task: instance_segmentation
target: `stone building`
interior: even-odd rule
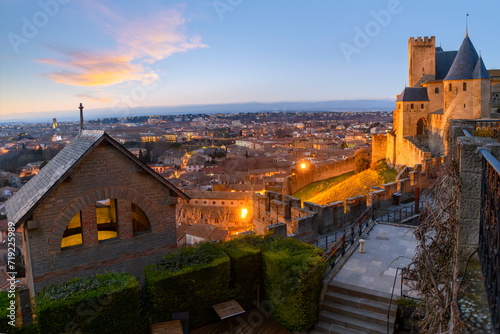
[[[157,261],[167,252],[177,247],[175,208],[178,196],[189,201],[189,197],[173,186],[103,131],[83,131],[42,169],[6,203],[8,219],[22,228],[27,278],[33,296],[45,286],[67,280],[71,277],[80,277],[97,273],[127,271],[140,278],[144,266]]]
[[[390,164],[400,164],[411,166],[421,163],[425,169],[425,161],[433,157],[438,157],[446,154],[449,120],[454,119],[473,120],[493,118],[500,118],[500,79],[498,70],[487,70],[481,56],[477,52],[467,33],[458,51],[445,51],[440,47],[435,47],[435,37],[409,38],[409,78],[410,86],[405,88],[396,100],[396,109],[393,113],[393,131],[384,135],[373,136],[372,151],[374,159],[386,158]]]

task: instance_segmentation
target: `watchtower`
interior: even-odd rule
[[[429,37],[410,38],[408,43],[409,51],[409,73],[410,87],[417,87],[422,83],[431,80],[435,80],[436,76],[435,36]]]

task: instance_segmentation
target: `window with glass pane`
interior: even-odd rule
[[[115,238],[118,236],[117,227],[117,208],[116,199],[105,199],[107,200],[96,201],[96,218],[98,234],[98,240],[100,241],[108,239]]]
[[[82,245],[83,243],[82,231],[81,216],[81,212],[78,212],[71,220],[68,225],[63,235],[61,244],[61,248],[65,248],[75,246]]]
[[[138,206],[133,203],[131,203],[132,215],[133,231],[134,235],[138,233],[149,231],[150,231],[150,225],[147,217],[143,210]]]

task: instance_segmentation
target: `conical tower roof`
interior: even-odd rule
[[[488,72],[485,66],[481,56],[480,55],[476,64],[475,68],[473,72],[473,79],[491,79],[491,77]]]
[[[448,73],[444,79],[444,81],[453,80],[464,80],[473,79],[473,73],[479,58],[478,54],[473,45],[468,35],[466,35],[450,69]]]

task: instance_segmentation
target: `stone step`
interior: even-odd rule
[[[350,306],[338,304],[330,301],[323,301],[322,305],[322,309],[333,313],[354,319],[358,319],[376,324],[384,325],[387,324],[387,314],[383,314],[369,311]]]
[[[324,299],[338,304],[350,306],[361,309],[383,314],[386,315],[388,311],[389,307],[389,303],[353,296],[347,295],[340,293],[331,291],[327,291],[325,294]],[[391,308],[390,316],[396,316],[397,308],[397,301],[393,300]]]
[[[363,334],[363,332],[348,328],[338,325],[326,322],[320,321],[316,324],[315,329],[310,332],[310,334],[326,333],[331,334]]]
[[[333,313],[327,310],[321,310],[319,317],[320,322],[328,323],[337,325],[352,330],[358,331],[362,333],[373,334],[387,334],[387,323],[383,324],[373,323],[368,319],[360,320],[362,319],[354,319],[348,316],[343,315],[339,314]],[[393,330],[393,326],[391,325],[388,333],[392,334]],[[389,321],[392,325],[394,323],[394,317]]]
[[[328,285],[328,290],[334,292],[340,293],[346,295],[351,296],[382,302],[389,304],[391,298],[391,294],[383,292],[352,285],[341,282],[335,281],[331,281]],[[393,302],[394,304],[394,299],[398,296],[394,295],[393,298]]]

